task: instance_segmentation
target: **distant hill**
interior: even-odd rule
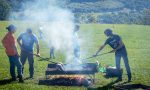
[[[61,4],[66,4],[61,6],[65,6],[70,9],[74,12],[83,12],[81,13],[86,12],[113,12],[125,9],[134,10],[139,11],[145,9],[150,8],[150,0],[55,0],[58,2],[66,2]],[[37,1],[35,0],[6,0],[10,5],[12,9],[18,11],[18,10],[22,5],[22,3],[26,2],[30,1],[28,2]]]
[[[126,9],[137,11],[139,11],[145,9],[149,9],[150,7],[150,0],[67,0],[65,1],[69,2],[68,7],[69,8],[75,12],[113,12],[121,10]]]
[[[81,23],[108,23],[113,24],[111,23],[121,24],[125,24],[123,23],[130,24],[139,24],[150,25],[150,0],[55,0],[60,6],[60,7],[69,9],[73,12],[75,17],[75,21]],[[31,6],[35,4],[33,3],[38,1],[36,0],[0,0],[0,20],[6,20],[9,16],[10,11],[13,12],[17,13],[18,16],[22,16],[21,12],[25,9],[21,7],[27,2],[32,2]],[[50,4],[45,2],[50,0],[43,0],[45,3],[41,5],[41,4],[39,5],[47,6]],[[12,17],[13,17],[15,18],[16,17],[12,15]]]

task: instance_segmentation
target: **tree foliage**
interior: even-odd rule
[[[6,0],[0,0],[0,20],[4,20],[8,17],[10,9],[10,6]]]

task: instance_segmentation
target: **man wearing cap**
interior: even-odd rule
[[[116,52],[115,53],[116,68],[118,69],[118,77],[117,81],[122,81],[122,75],[120,69],[120,64],[121,56],[123,58],[125,66],[128,76],[128,82],[132,81],[131,80],[131,74],[130,67],[128,62],[128,58],[126,48],[120,36],[115,34],[113,34],[111,29],[106,29],[104,32],[104,33],[108,38],[105,42],[99,49],[94,56],[98,55],[98,54],[107,44],[113,48],[113,49],[110,53]]]
[[[18,75],[19,81],[20,82],[25,82],[23,81],[22,72],[22,65],[19,59],[19,57],[17,49],[16,40],[14,36],[15,30],[16,32],[16,27],[14,25],[10,25],[7,27],[5,28],[9,31],[8,32],[5,36],[2,41],[3,46],[5,47],[6,53],[9,59],[10,65],[10,72],[12,79],[12,81],[16,81],[15,66],[17,66]]]
[[[34,42],[36,45],[37,53],[36,53],[38,57],[39,55],[39,44],[38,39],[35,34],[33,34],[31,29],[29,27],[24,34],[23,32],[20,36],[19,36],[17,40],[19,45],[20,45],[21,51],[21,60],[23,67],[24,70],[24,65],[26,61],[27,57],[28,58],[29,66],[29,70],[30,78],[33,79],[34,71],[34,56],[33,52]]]

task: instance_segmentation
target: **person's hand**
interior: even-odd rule
[[[92,56],[94,57],[98,56],[97,55],[97,53]]]
[[[114,49],[108,53],[113,53],[117,51]]]
[[[20,56],[17,52],[17,56],[20,57]]]
[[[38,53],[37,52],[36,57],[40,57],[40,54]]]

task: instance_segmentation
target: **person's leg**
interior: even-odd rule
[[[125,66],[128,76],[128,81],[131,81],[131,76],[132,78],[131,73],[130,67],[128,61],[128,56],[126,55],[121,56],[123,57],[124,62]]]
[[[15,68],[14,57],[13,56],[9,56],[10,68],[10,72],[12,79],[12,80],[16,80]]]
[[[15,60],[14,60],[16,67],[17,65],[17,70],[18,74],[19,82],[23,82],[22,69],[22,65],[20,61],[18,56],[14,56],[15,58]]]
[[[50,50],[50,58],[54,58],[53,59],[55,58],[54,53],[54,47],[51,47]]]
[[[118,80],[122,80],[122,76],[120,68],[120,64],[121,56],[119,53],[115,53],[115,58],[116,66],[118,73]]]
[[[54,51],[54,47],[52,51],[53,59],[55,59]]]
[[[30,78],[33,78],[34,72],[34,58],[32,54],[28,54],[28,58],[29,66]]]
[[[21,60],[22,68],[22,75],[24,71],[24,65],[26,61],[27,57],[27,53],[26,53],[23,51],[21,51],[20,62]]]
[[[52,49],[50,49],[50,60],[52,57]]]
[[[81,57],[80,56],[80,47],[76,47],[75,49],[74,47],[74,56],[77,58]]]

